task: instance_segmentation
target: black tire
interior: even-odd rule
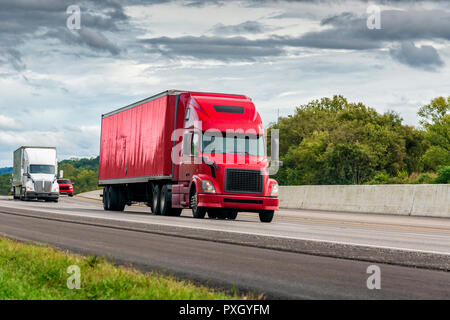
[[[73,194],[68,194],[69,197],[73,197]]]
[[[164,185],[161,190],[160,199],[160,209],[161,215],[168,216],[180,216],[182,211],[182,208],[172,208],[172,199],[171,186],[167,185]]]
[[[274,210],[271,210],[267,211],[263,211],[259,213],[259,217],[261,222],[265,223],[269,223],[273,220],[274,214]]]
[[[229,210],[227,214],[227,219],[231,220],[235,220],[237,218],[238,212],[237,210]]]
[[[121,187],[119,186],[111,186],[110,188],[110,192],[109,196],[110,200],[110,210],[117,211],[123,211],[125,207],[125,201],[123,191]]]
[[[180,216],[182,212],[183,209],[181,208],[171,208],[171,214],[169,215],[174,216]]]
[[[109,190],[110,186],[105,186],[103,190],[103,204],[104,210],[105,210],[109,211],[110,209]]]
[[[22,186],[21,191],[19,198],[21,201],[25,201],[29,199],[27,197],[26,199],[25,192],[25,187],[24,189]]]
[[[220,220],[224,220],[227,219],[228,215],[228,212],[222,209],[219,209],[216,214],[218,219]]]
[[[160,211],[161,215],[166,216],[170,216],[171,214],[171,193],[169,189],[168,185],[164,185],[161,189],[160,196]]]
[[[192,195],[191,194],[190,204],[192,209],[193,215],[193,217],[199,219],[203,219],[205,216],[207,211],[206,208],[197,206],[197,193],[195,189],[194,190],[194,191]]]
[[[152,208],[152,213],[156,215],[160,215],[160,195],[161,189],[159,185],[155,184],[153,184],[152,189],[152,203],[151,210]]]
[[[153,212],[153,192],[152,185],[150,182],[146,187],[146,200],[147,200],[146,204],[150,209],[151,212]]]
[[[216,219],[217,217],[217,213],[218,209],[214,208],[210,208],[207,210],[208,216],[211,219]]]

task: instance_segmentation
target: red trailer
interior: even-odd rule
[[[278,186],[276,181],[268,177],[268,162],[265,150],[264,133],[261,119],[250,98],[242,95],[194,92],[170,90],[116,110],[102,116],[99,177],[99,185],[104,187],[103,197],[104,209],[122,211],[126,205],[135,202],[146,202],[154,214],[171,215],[180,215],[183,208],[191,208],[195,218],[204,218],[207,213],[210,218],[235,219],[239,211],[258,212],[261,222],[271,222],[274,212],[278,207]]]

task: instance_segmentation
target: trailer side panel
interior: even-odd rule
[[[109,184],[135,182],[168,177],[172,177],[172,169],[171,152],[173,144],[171,137],[174,125],[175,110],[174,99],[169,99],[170,95],[166,95],[129,109],[107,116],[103,117],[102,122],[101,145],[99,175],[99,185]]]

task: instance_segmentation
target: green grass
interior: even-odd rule
[[[85,257],[54,249],[46,246],[26,244],[6,239],[0,237],[0,299],[129,299],[162,299],[166,300],[179,299],[245,299],[249,297],[221,292],[202,286],[197,286],[187,281],[181,281],[169,276],[153,272],[144,274],[130,267],[116,266],[102,258],[94,256]],[[71,290],[67,288],[67,279],[72,275],[67,273],[67,268],[72,265],[77,265],[81,272],[81,288]]]

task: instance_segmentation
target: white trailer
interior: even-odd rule
[[[45,147],[23,146],[14,152],[13,176],[12,183],[12,192],[14,199],[28,200],[29,199],[42,199],[48,201],[53,201],[57,202],[59,198],[59,186],[57,182],[57,161],[56,148],[52,147]]]

